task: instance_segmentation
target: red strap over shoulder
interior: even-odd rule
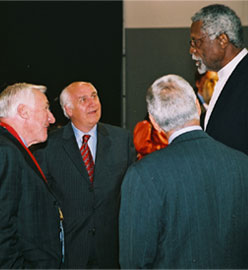
[[[28,153],[31,158],[35,164],[43,178],[46,183],[47,181],[47,180],[44,174],[37,161],[31,152],[26,146],[23,142],[19,135],[17,133],[12,127],[7,124],[3,122],[0,122],[0,126],[1,126],[7,129],[9,133],[11,133],[20,143]]]

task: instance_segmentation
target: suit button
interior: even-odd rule
[[[95,235],[96,229],[94,228],[90,229],[87,231],[93,235]]]
[[[93,192],[94,190],[94,189],[93,185],[90,185],[88,189],[90,191],[88,192]]]

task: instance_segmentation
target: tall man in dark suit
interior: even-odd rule
[[[118,245],[118,223],[120,192],[120,186],[127,167],[135,160],[135,153],[130,132],[115,126],[99,123],[101,115],[101,106],[97,91],[91,83],[85,82],[74,82],[64,89],[60,96],[60,102],[66,116],[71,120],[66,126],[51,134],[46,147],[37,152],[37,156],[52,188],[60,200],[63,208],[65,225],[65,263],[64,267],[73,269],[78,268],[119,268]],[[93,176],[91,172],[89,176],[82,158],[80,151],[84,135],[90,135],[88,143],[94,161]]]
[[[200,73],[210,70],[217,71],[219,79],[216,85],[206,113],[205,121],[204,125],[207,133],[217,140],[222,142],[227,145],[248,154],[248,75],[248,59],[247,50],[243,44],[243,35],[242,26],[239,17],[228,7],[223,5],[215,4],[203,8],[192,17],[190,51],[193,60],[195,60]]]
[[[7,269],[13,268],[32,269],[43,269],[47,268],[56,269],[60,267],[62,259],[62,242],[60,242],[60,228],[62,231],[62,213],[54,196],[49,189],[44,175],[34,157],[27,147],[39,142],[44,142],[47,138],[47,129],[50,123],[54,123],[55,119],[49,109],[48,101],[44,93],[47,87],[24,83],[17,83],[6,88],[0,95],[0,268]],[[63,236],[61,233],[61,240],[63,241]]]
[[[211,269],[218,268],[235,269],[248,267],[248,217],[247,213],[248,203],[248,157],[244,154],[226,146],[207,135],[199,126],[200,107],[196,102],[196,97],[192,88],[187,82],[177,75],[168,75],[156,80],[148,90],[146,98],[151,121],[156,128],[164,130],[169,140],[169,145],[165,148],[150,154],[129,168],[123,181],[120,214],[120,263],[122,268],[127,269],[161,268],[166,269]]]

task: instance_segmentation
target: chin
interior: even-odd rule
[[[40,143],[42,143],[46,141],[48,137],[47,133],[46,135],[45,133],[40,140]]]
[[[198,68],[199,75],[200,74],[205,74],[203,73],[207,72],[208,69],[204,66],[203,68],[202,66]]]

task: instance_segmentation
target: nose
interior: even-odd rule
[[[56,121],[54,116],[53,115],[51,111],[49,111],[48,114],[48,122],[51,124],[55,123],[55,121]]]
[[[98,98],[94,97],[90,97],[89,100],[89,106],[93,106],[98,103]]]

